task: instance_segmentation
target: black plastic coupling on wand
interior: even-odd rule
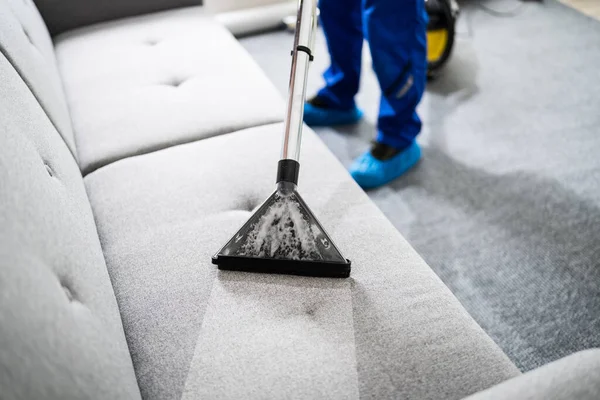
[[[277,179],[277,184],[283,181],[292,183],[297,185],[298,181],[299,171],[300,165],[297,161],[290,159],[283,159],[278,162]]]

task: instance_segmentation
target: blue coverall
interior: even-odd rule
[[[324,74],[326,86],[318,93],[318,97],[326,101],[331,107],[339,109],[351,109],[355,107],[354,98],[358,91],[360,78],[363,37],[368,41],[375,71],[382,93],[379,112],[377,141],[399,149],[405,148],[411,144],[420,131],[421,121],[415,110],[425,89],[427,64],[426,55],[426,27],[428,19],[423,0],[320,0],[319,4],[321,23],[325,34],[331,60],[331,64]]]

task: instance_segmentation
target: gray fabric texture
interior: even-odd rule
[[[140,397],[115,298],[109,278],[80,172],[67,147],[41,107],[7,59],[0,55],[0,249],[0,396],[3,400],[24,399],[135,399]]]
[[[261,124],[281,121],[285,112],[281,97],[265,75],[228,31],[209,17],[203,15],[202,7],[192,7],[112,22],[71,32],[56,38],[56,51],[77,138],[80,167],[85,174],[118,159]]]
[[[210,258],[273,190],[283,125],[277,124],[254,128],[117,161],[88,175],[85,179],[143,397],[148,399],[209,398],[235,398],[245,392],[245,398],[357,398],[380,398],[459,399],[519,374],[516,368],[458,303],[452,294],[362,192],[312,131],[305,128],[299,191],[353,265],[352,278],[346,281],[248,274],[218,273]]]
[[[40,103],[54,125],[69,147],[72,153],[76,154],[74,138],[69,113],[56,63],[52,41],[41,17],[32,1],[28,0],[2,0],[0,4],[0,54],[4,55],[11,63]]]
[[[286,278],[266,275],[252,276],[242,273],[222,273],[215,281],[187,378],[183,399],[188,400],[200,398],[262,399],[268,398],[303,399],[358,399],[359,393],[352,309],[352,280],[308,279]]]
[[[576,353],[493,387],[470,397],[464,400],[596,400],[600,398],[600,349],[594,349]]]
[[[66,31],[96,23],[165,10],[178,7],[197,6],[202,4],[202,0],[104,0],[100,1],[62,0],[33,0],[39,9],[50,31],[53,36]]]
[[[600,121],[600,23],[550,0],[525,3],[515,18],[495,18],[478,9],[479,1],[463,1],[454,55],[439,77],[429,84],[419,109],[425,125],[419,140],[424,150],[422,162],[408,175],[385,187],[367,194],[448,286],[474,318],[522,370],[529,370],[583,349],[600,346],[600,142],[598,132]],[[369,146],[374,135],[380,92],[365,45],[361,89],[356,102],[365,110],[366,120],[355,126],[316,129],[317,133],[346,167]],[[283,32],[247,38],[240,41],[283,93],[287,92],[289,33]],[[319,31],[309,79],[309,94],[313,94],[323,83],[320,75],[329,63],[324,39]],[[512,0],[496,0],[485,3],[490,7],[507,10],[515,4]]]

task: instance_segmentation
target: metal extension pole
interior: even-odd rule
[[[314,42],[317,22],[316,11],[316,0],[299,0],[294,46],[292,52],[292,60],[287,109],[281,159],[299,161],[301,138],[302,134],[304,105],[306,93],[306,85],[309,63],[312,59],[312,50]]]

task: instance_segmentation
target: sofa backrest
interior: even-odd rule
[[[10,48],[11,60],[0,53],[0,396],[3,400],[22,399],[82,399],[86,398],[135,399],[140,396],[119,313],[81,175],[76,162],[56,128],[48,109],[41,106],[34,93],[49,99],[57,98],[50,85],[31,91],[23,77],[32,73],[31,82],[42,78],[41,67],[44,48],[40,46],[40,55],[32,55],[31,43],[26,50],[16,48],[25,45],[23,38],[17,38],[13,17],[8,31],[5,15],[0,25],[4,41],[10,33],[9,48],[1,41],[3,51]],[[29,69],[26,62],[38,64]],[[0,0],[3,8],[7,0]],[[43,40],[39,46],[48,44]]]
[[[38,7],[50,31],[53,36],[68,30],[100,22],[181,7],[202,5],[202,0],[34,0]]]
[[[74,136],[68,108],[56,62],[52,41],[44,23],[35,5],[32,0],[0,0],[0,53],[9,60],[35,96],[54,125],[69,147],[72,153],[76,153]]]

